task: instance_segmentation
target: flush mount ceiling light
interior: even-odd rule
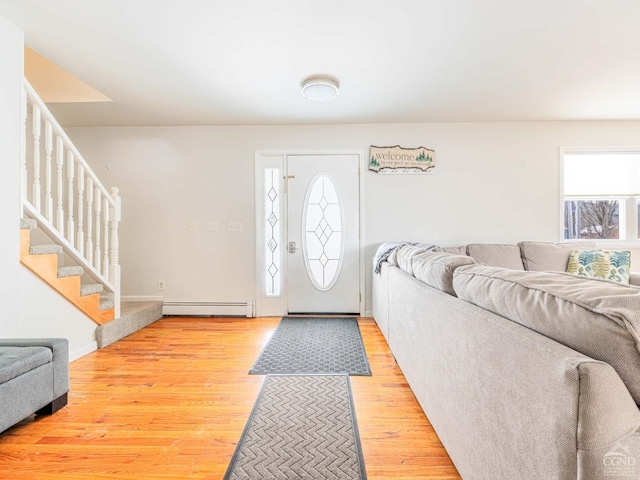
[[[314,101],[329,101],[334,99],[338,96],[339,90],[339,85],[338,81],[329,77],[319,76],[315,76],[307,78],[303,81],[301,87],[302,95],[307,99]]]

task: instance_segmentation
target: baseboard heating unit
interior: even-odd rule
[[[163,315],[207,316],[233,316],[246,317],[250,318],[255,316],[255,302],[179,302],[165,301],[163,304]]]

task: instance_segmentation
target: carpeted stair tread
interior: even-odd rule
[[[86,285],[82,285],[80,291],[80,295],[83,296],[89,295],[97,293],[101,293],[103,290],[103,286],[100,284],[88,284]]]
[[[29,253],[32,255],[55,254],[61,254],[63,250],[61,246],[57,245],[31,245],[30,248]]]
[[[74,276],[80,276],[85,272],[81,266],[66,266],[64,267],[59,267],[57,273],[58,278],[62,278]]]
[[[121,312],[122,316],[134,316],[148,313],[152,317],[156,317],[160,311],[160,317],[163,315],[161,314],[163,303],[162,301],[123,301],[121,304]]]
[[[99,310],[102,311],[108,310],[115,307],[114,306],[115,304],[113,299],[106,297],[101,296],[100,301],[100,305]]]
[[[21,219],[20,220],[20,229],[24,229],[33,230],[37,228],[37,221],[32,219],[27,218],[23,218]]]

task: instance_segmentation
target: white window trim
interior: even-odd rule
[[[638,230],[637,205],[636,200],[640,202],[640,196],[624,196],[614,195],[608,196],[578,197],[576,196],[571,198],[590,198],[623,199],[625,203],[624,209],[625,213],[624,224],[626,234],[632,233],[632,239],[627,238],[619,240],[575,239],[564,239],[564,203],[565,199],[564,190],[564,158],[566,154],[611,153],[640,153],[640,146],[628,146],[606,147],[563,147],[559,148],[559,185],[558,209],[559,214],[558,219],[558,242],[568,242],[591,241],[604,248],[629,248],[636,249],[640,248],[640,236]],[[634,208],[629,208],[632,204]]]

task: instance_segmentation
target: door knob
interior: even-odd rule
[[[296,252],[298,249],[296,246],[296,242],[292,241],[291,240],[288,244],[288,252],[292,254]]]

